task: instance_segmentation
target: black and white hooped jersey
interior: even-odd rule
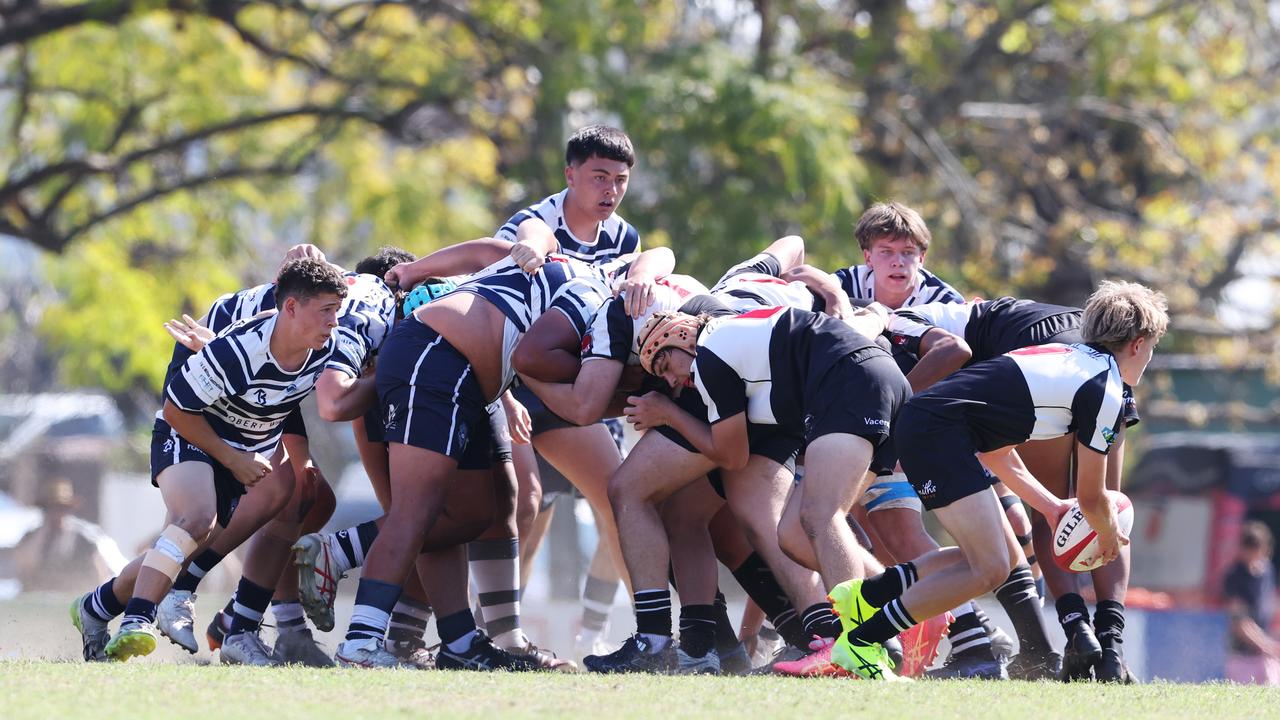
[[[473,274],[454,291],[478,294],[500,309],[518,333],[526,333],[534,320],[553,307],[565,313],[581,337],[604,300],[611,296],[614,281],[627,271],[628,265],[617,261],[595,266],[558,254],[550,254],[539,270],[531,275],[525,272],[510,258],[505,258]]]
[[[961,370],[912,398],[911,405],[941,416],[962,420],[969,428],[976,450],[985,452],[1031,440],[1055,438],[1073,432],[1081,443],[1100,453],[1107,453],[1123,420],[1124,392],[1118,365],[1111,354],[1086,344],[1045,344],[1019,349]]]
[[[567,198],[568,188],[514,214],[494,235],[498,239],[515,243],[519,225],[529,218],[541,218],[552,230],[559,245],[558,253],[589,264],[595,264],[615,260],[624,255],[640,251],[640,239],[636,229],[615,213],[597,225],[596,237],[589,240],[578,239],[570,230],[564,216],[564,205]]]
[[[732,317],[713,318],[699,335],[693,370],[693,381],[708,409],[708,419],[712,424],[745,411],[751,423],[801,427],[804,419],[804,400],[826,371],[841,359],[853,353],[887,356],[886,352],[839,320],[824,314],[781,307],[769,307],[751,311]]]
[[[778,277],[781,273],[781,265],[774,256],[763,252],[730,268],[714,285],[710,294],[723,302],[736,312],[743,312],[762,307],[784,307],[815,311],[821,310],[821,302],[803,283],[796,281],[789,282]]]
[[[939,302],[954,303],[964,303],[964,297],[951,286],[927,270],[920,267],[913,292],[903,304],[903,307]],[[853,299],[875,300],[874,291],[874,273],[870,265],[857,265],[837,270],[834,274],[849,297]]]
[[[341,371],[353,377],[359,377],[366,362],[375,355],[382,345],[394,324],[396,316],[396,303],[394,294],[382,279],[370,274],[347,273],[344,278],[347,286],[347,294],[340,307],[337,318],[338,325],[335,329],[336,348],[325,367]]]
[[[636,318],[629,317],[626,313],[625,296],[609,297],[595,315],[586,334],[582,339],[581,356],[584,362],[595,359],[609,359],[632,365],[639,365],[639,349],[637,343],[640,330],[656,312],[679,311],[690,298],[709,292],[695,278],[683,275],[669,275],[658,280],[655,289],[655,298],[653,304]]]
[[[964,303],[932,303],[902,308],[890,314],[888,332],[891,342],[918,356],[921,338],[932,327],[940,328],[964,339],[972,351],[972,357],[968,364],[974,364],[1028,345],[1027,334],[1037,324],[1053,318],[1062,318],[1064,327],[1078,324],[1082,311],[1078,308],[1041,303],[1029,300],[1002,297],[995,300]]]
[[[333,335],[322,349],[311,351],[299,369],[290,372],[280,368],[270,351],[270,339],[279,315],[274,314],[237,323],[207,344],[201,351],[192,355],[166,383],[165,397],[183,411],[202,414],[219,437],[233,447],[243,450],[271,454],[282,435],[282,422],[313,389],[335,348],[336,342]]]

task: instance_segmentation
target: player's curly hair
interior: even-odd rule
[[[604,125],[590,125],[579,129],[569,138],[566,148],[566,164],[576,166],[593,156],[625,163],[629,167],[633,167],[636,159],[634,148],[630,139],[621,129]]]
[[[862,250],[869,251],[874,241],[886,238],[890,240],[903,239],[911,240],[923,253],[928,251],[931,240],[931,233],[921,215],[912,208],[897,202],[875,203],[865,211],[856,224],[854,234]]]
[[[312,259],[298,259],[290,262],[282,267],[277,277],[275,295],[277,308],[282,309],[286,300],[291,297],[304,301],[323,295],[332,294],[344,299],[347,294],[347,285],[342,274],[335,266],[323,261]]]
[[[1097,344],[1113,351],[1140,337],[1147,337],[1157,341],[1166,333],[1169,323],[1167,299],[1164,294],[1136,283],[1121,281],[1103,281],[1087,302],[1083,312],[1081,336],[1086,343]]]
[[[354,271],[358,273],[370,274],[381,279],[385,278],[386,273],[394,266],[401,263],[414,262],[418,258],[412,253],[396,246],[381,246],[377,252],[362,259],[356,264]]]

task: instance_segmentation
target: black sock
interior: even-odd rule
[[[211,549],[206,549],[192,560],[175,581],[172,590],[194,592],[207,573],[220,563],[224,555]]]
[[[664,589],[637,590],[634,594],[635,613],[638,633],[665,636],[671,636],[672,632],[671,603],[670,590]]]
[[[1123,634],[1125,623],[1123,603],[1112,600],[1102,600],[1097,603],[1094,619],[1094,625],[1097,637],[1103,648],[1112,648],[1123,642]]]
[[[1051,650],[1040,609],[1039,597],[1035,589],[1029,566],[1022,563],[1014,569],[1003,584],[998,587],[994,593],[1013,623],[1019,642],[1020,652],[1035,656],[1047,655]]]
[[[1089,612],[1083,597],[1075,593],[1067,593],[1057,599],[1055,604],[1059,621],[1069,642],[1082,629],[1090,623]]]
[[[260,628],[264,615],[275,589],[259,586],[246,578],[242,577],[238,585],[235,595],[231,628],[228,634],[232,635],[247,632],[255,632]]]
[[[738,644],[737,632],[728,614],[727,601],[723,593],[717,591],[715,599],[715,620],[716,624],[715,635],[715,647],[718,652],[726,653],[736,648]]]
[[[789,598],[779,584],[773,572],[758,554],[753,553],[737,568],[732,570],[732,574],[747,594],[765,614],[769,618],[774,618],[789,610],[795,611]]]
[[[822,602],[813,605],[805,609],[801,615],[805,635],[811,638],[815,636],[833,639],[839,637],[842,628],[839,621],[832,611],[832,605],[828,602]]]
[[[692,657],[703,657],[710,651],[715,643],[716,625],[716,610],[714,605],[683,605],[680,611],[680,649]]]
[[[881,607],[893,599],[898,597],[918,579],[918,574],[914,563],[906,562],[887,568],[883,573],[863,581],[861,587],[862,596],[867,602],[876,607]]]
[[[778,634],[789,645],[798,649],[807,650],[810,639],[805,633],[804,627],[796,610],[789,608],[778,616],[770,618],[770,622]]]
[[[952,654],[959,657],[977,657],[990,660],[994,659],[988,636],[975,612],[968,612],[956,617],[948,629],[948,637],[951,644]]]
[[[864,646],[874,644],[881,644],[913,626],[916,622],[905,609],[902,605],[900,599],[893,599],[872,615],[869,619],[850,631],[848,639],[851,644]]]
[[[441,641],[447,645],[463,637],[476,629],[474,617],[469,609],[465,609],[453,614],[437,618],[437,627]]]
[[[140,598],[134,597],[129,600],[125,607],[124,616],[122,623],[135,622],[155,623],[157,603]]]

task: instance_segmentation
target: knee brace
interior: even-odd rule
[[[176,525],[169,524],[162,532],[152,549],[148,550],[144,557],[142,565],[162,573],[172,581],[175,580],[187,558],[194,554],[199,544],[184,530]]]

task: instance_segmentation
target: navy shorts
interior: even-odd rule
[[[867,439],[875,449],[869,470],[878,475],[893,473],[897,460],[890,434],[899,411],[911,396],[910,385],[892,358],[875,349],[846,355],[828,369],[816,383],[806,385],[805,411],[805,445],[823,435],[839,433],[855,435]]]
[[[183,462],[200,462],[211,466],[213,472],[218,526],[226,528],[235,509],[247,488],[235,478],[231,471],[204,452],[178,435],[165,420],[157,418],[154,423],[151,447],[151,483],[158,488],[157,477],[167,468]]]
[[[376,375],[376,382],[385,441],[405,444],[439,453],[457,461],[459,470],[487,469],[491,466],[492,429],[486,401],[467,359],[433,329],[411,316],[397,325],[380,351]]]
[[[299,436],[304,438],[308,437],[307,429],[305,423],[302,413],[301,406],[298,406],[284,419],[281,428],[283,434],[287,434]]]
[[[926,510],[933,510],[947,506],[958,500],[985,491],[996,481],[976,457],[977,450],[964,421],[946,418],[920,408],[909,401],[898,416],[894,437],[894,442],[904,471]]]

